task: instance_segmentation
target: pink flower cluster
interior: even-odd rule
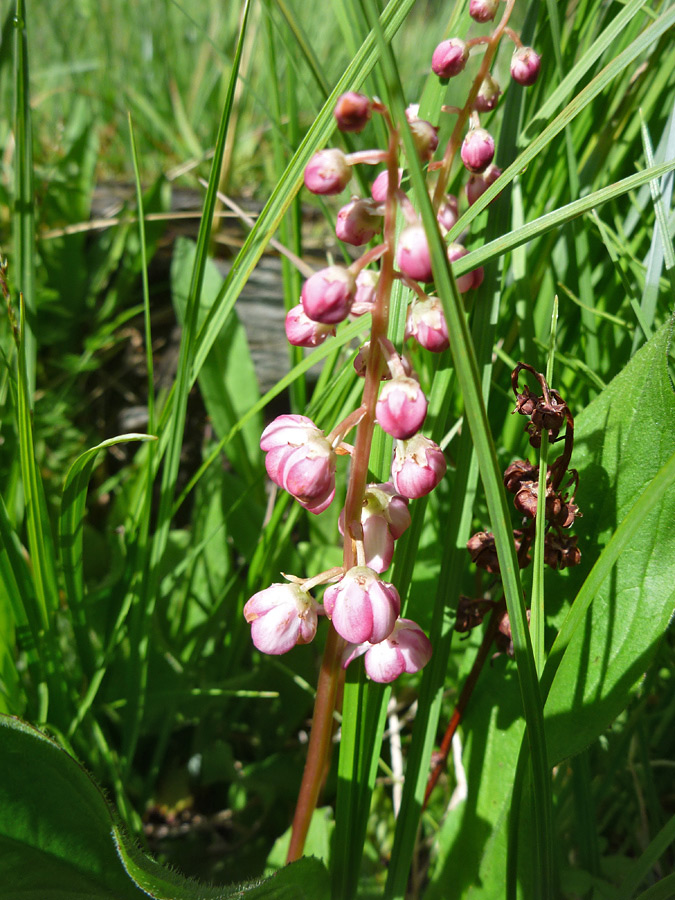
[[[340,195],[348,186],[354,164],[387,165],[372,181],[369,197],[351,196],[337,213],[336,236],[351,248],[368,245],[383,231],[384,240],[347,265],[331,264],[311,275],[303,284],[298,304],[287,313],[285,328],[290,344],[313,349],[335,334],[339,324],[373,311],[373,332],[355,357],[356,374],[368,378],[363,404],[326,434],[310,419],[301,415],[281,415],[265,428],[260,441],[269,478],[314,515],[326,510],[336,495],[336,457],[357,452],[343,438],[363,418],[369,443],[374,422],[395,440],[388,482],[365,485],[363,458],[353,460],[361,478],[350,485],[349,519],[344,508],[337,523],[346,545],[344,566],[309,578],[288,577],[289,584],[276,584],[253,595],[243,608],[256,647],[264,653],[281,654],[314,638],[320,615],[325,615],[346,644],[343,666],[363,654],[367,674],[375,681],[390,682],[403,673],[417,672],[431,657],[431,643],[417,624],[401,615],[401,600],[395,586],[381,577],[392,564],[395,543],[410,525],[409,502],[434,491],[447,471],[442,448],[422,434],[429,404],[410,362],[386,337],[386,308],[393,278],[411,291],[404,338],[436,354],[447,350],[451,341],[440,298],[434,295],[434,277],[428,241],[418,213],[402,187],[404,170],[398,167],[396,184],[389,183],[398,163],[399,136],[383,103],[353,91],[339,97],[334,112],[338,129],[351,133],[362,133],[374,114],[383,114],[390,135],[388,150],[368,149],[347,154],[335,147],[317,152],[305,168],[304,183],[310,192],[324,196]],[[448,261],[453,268],[469,251],[451,236],[460,218],[460,204],[472,205],[500,178],[501,170],[494,164],[495,142],[479,118],[495,109],[503,92],[491,73],[477,76],[464,109],[444,105],[440,111],[462,117],[442,162],[432,162],[438,147],[439,127],[420,117],[417,104],[407,107],[406,120],[420,164],[441,172],[433,197],[439,227],[446,240]],[[430,66],[444,84],[470,66],[472,48],[485,40],[479,37],[466,42],[455,36],[436,46]],[[517,45],[511,63],[511,79],[523,86],[536,82],[541,59],[502,21],[499,29]],[[452,154],[467,126],[459,153],[469,181],[459,195],[445,194]],[[469,13],[477,23],[490,23],[497,14],[499,0],[471,0]],[[454,274],[459,293],[478,289],[484,279],[482,267]],[[397,207],[407,223],[395,240],[393,212]],[[320,605],[309,592],[319,585],[326,585]],[[359,484],[360,512],[354,512],[354,484]]]

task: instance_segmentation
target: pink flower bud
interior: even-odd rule
[[[450,230],[456,223],[459,217],[458,208],[458,203],[457,198],[453,195],[448,194],[439,208],[437,215],[437,219],[439,223],[446,232]]]
[[[384,203],[386,200],[388,188],[388,172],[386,169],[376,177],[371,186],[371,194],[374,200],[378,203]],[[398,168],[398,186],[400,187],[403,172],[402,168]]]
[[[495,148],[494,141],[490,134],[483,128],[476,128],[469,131],[464,140],[461,149],[461,157],[466,168],[473,173],[482,173],[493,160]]]
[[[335,453],[323,434],[308,417],[298,415],[282,415],[267,426],[261,437],[260,447],[266,453],[265,466],[271,480],[288,492],[307,510],[316,514],[324,510],[332,501],[335,490]]]
[[[399,538],[410,525],[411,519],[407,499],[398,494],[391,483],[367,485],[364,495],[361,518],[366,565],[378,573],[384,572],[391,564],[394,548],[394,541]],[[345,528],[344,508],[340,515],[338,525],[340,533],[344,536]]]
[[[419,385],[414,379],[406,377],[396,377],[383,385],[376,407],[376,419],[379,425],[389,434],[398,439],[404,440],[413,436],[421,427],[426,416],[427,408],[427,401]]]
[[[530,47],[521,47],[513,53],[510,70],[512,78],[519,84],[523,86],[531,86],[537,81],[540,69],[541,60],[538,54]]]
[[[432,352],[441,352],[447,349],[449,345],[449,340],[447,326],[440,300],[436,296],[425,300],[415,300],[409,312],[405,332],[406,338],[412,337],[424,348]]]
[[[471,272],[473,279],[472,283],[471,288],[475,290],[483,283],[484,277],[484,270],[483,266],[481,266]]]
[[[400,611],[400,598],[396,589],[392,584],[380,580],[373,570],[364,566],[356,566],[349,570],[338,584],[329,586],[324,593],[323,600],[324,607],[338,633],[348,642],[359,644],[365,641],[376,643],[383,640],[391,634]]]
[[[307,189],[316,194],[323,195],[332,195],[341,193],[348,183],[351,177],[351,172],[344,153],[340,149],[325,149],[316,153],[306,166],[304,174],[304,182]]]
[[[252,640],[257,649],[264,653],[276,655],[286,653],[296,645],[310,642],[316,634],[318,605],[309,593],[296,584],[272,584],[269,588],[254,594],[245,605],[243,610],[246,621],[251,625]]]
[[[364,269],[356,276],[356,291],[350,314],[357,317],[372,311],[376,296],[379,273],[371,269]]]
[[[457,75],[462,72],[469,57],[469,50],[464,41],[458,38],[454,38],[441,42],[435,49],[432,57],[431,66],[433,72],[441,78],[447,79]]]
[[[410,619],[399,619],[396,624],[393,633],[383,641],[373,645],[366,651],[364,660],[366,672],[372,680],[381,683],[389,683],[405,672],[411,674],[421,670],[431,658],[432,652],[431,643],[420,627]]]
[[[356,282],[349,270],[342,266],[334,265],[318,271],[305,282],[302,288],[301,295],[302,305],[307,316],[314,321],[326,324],[336,324],[346,319],[350,311],[356,290]]]
[[[397,263],[400,270],[411,278],[421,282],[429,282],[433,280],[429,247],[424,229],[421,225],[412,225],[405,228],[400,234],[397,251]]]
[[[472,175],[469,180],[466,186],[466,194],[469,205],[473,205],[480,196],[491,186],[503,172],[495,164],[490,164],[482,175]]]
[[[346,132],[359,132],[363,130],[370,119],[372,112],[372,104],[369,98],[356,92],[351,91],[343,94],[337,100],[334,113],[339,130]]]
[[[354,246],[360,246],[369,242],[382,228],[382,216],[375,213],[376,205],[373,200],[364,200],[356,198],[339,210],[336,225],[336,234],[339,239]]]
[[[498,0],[470,0],[469,14],[476,22],[485,23],[493,20],[496,14],[498,7]]]
[[[474,277],[473,271],[460,276],[455,276],[458,290],[460,293],[464,293],[473,287]],[[453,243],[448,246],[447,254],[448,260],[452,263],[466,255],[468,252],[464,247],[457,243]]]
[[[479,92],[474,103],[474,109],[481,112],[486,112],[495,108],[498,102],[501,92],[500,86],[490,73],[487,74],[481,85]]]
[[[438,129],[428,122],[420,119],[414,119],[409,124],[415,146],[419,157],[422,162],[427,162],[430,160],[438,146]]]
[[[403,496],[412,499],[417,499],[431,492],[441,481],[446,471],[446,461],[441,449],[434,442],[419,433],[407,441],[397,441],[392,468],[392,481],[396,490]]]
[[[298,304],[287,313],[285,321],[285,327],[287,339],[291,345],[311,348],[316,347],[323,343],[328,336],[335,336],[336,330],[334,326],[319,323],[311,319],[305,314],[302,304]]]

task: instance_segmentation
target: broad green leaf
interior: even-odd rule
[[[675,397],[667,372],[665,357],[670,328],[663,328],[576,420],[574,462],[581,476],[577,499],[584,515],[575,525],[582,554],[582,565],[569,573],[570,598],[618,527],[628,534],[629,515],[645,517],[620,554],[607,552],[600,558],[589,579],[589,588],[582,586],[552,649],[545,680],[559,660],[545,707],[547,739],[552,764],[581,750],[599,735],[624,708],[651,661],[675,606],[675,531],[672,526],[675,515],[675,489],[666,476],[672,468],[675,451]],[[655,497],[640,497],[660,469],[663,487]]]
[[[234,425],[260,398],[255,371],[250,354],[245,330],[234,308],[212,347],[199,375],[199,384],[206,408],[217,436],[221,438],[228,434]],[[178,317],[182,321],[184,317],[196,250],[195,244],[185,239],[178,239],[174,249],[171,272],[172,294]],[[233,440],[227,451],[236,469],[242,474],[249,475],[259,468],[260,455],[259,442],[262,426],[259,415],[248,421],[242,430],[242,437]],[[214,263],[209,259],[205,270],[198,317],[198,326],[204,321],[222,286],[223,280]]]
[[[239,896],[254,900],[328,900],[328,873],[318,860],[306,859],[284,869],[267,881],[227,888],[201,885],[161,866],[132,846],[113,811],[98,788],[78,762],[37,729],[14,718],[0,716],[0,861],[0,879],[3,900],[137,900],[149,896],[158,900],[228,900]]]

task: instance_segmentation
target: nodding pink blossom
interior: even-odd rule
[[[500,86],[490,73],[487,73],[480,87],[479,92],[474,103],[474,109],[480,112],[485,112],[493,110],[497,105],[501,92]]]
[[[372,269],[362,269],[356,277],[356,290],[353,303],[351,308],[350,315],[358,317],[372,311],[375,302],[378,282],[379,282],[379,272]]]
[[[466,168],[473,173],[482,173],[493,160],[495,149],[494,141],[490,134],[483,128],[474,128],[469,131],[464,139],[461,149],[461,158]]]
[[[412,225],[404,228],[399,237],[396,259],[400,271],[409,277],[420,282],[429,282],[433,280],[430,252],[425,232],[422,225]]]
[[[302,305],[307,316],[314,321],[326,324],[336,324],[346,319],[350,312],[356,290],[356,283],[354,277],[348,269],[342,266],[332,265],[313,274],[303,285],[301,293]]]
[[[335,326],[323,324],[310,319],[304,311],[302,304],[298,304],[287,313],[285,321],[285,328],[287,339],[292,345],[310,348],[316,347],[323,343],[327,337],[335,335],[336,331]]]
[[[371,194],[374,200],[379,203],[384,203],[386,200],[388,189],[388,172],[386,169],[376,177],[371,186]],[[403,172],[402,168],[398,168],[398,186],[400,187]]]
[[[316,194],[323,195],[332,195],[341,193],[347,185],[351,177],[351,171],[344,153],[336,148],[320,150],[311,159],[304,170],[304,182],[307,189]]]
[[[458,290],[460,293],[464,293],[468,290],[474,287],[474,272],[469,272],[459,276],[455,276]],[[447,255],[451,264],[469,253],[464,247],[457,243],[453,243],[448,246]]]
[[[371,117],[372,111],[372,103],[368,97],[353,91],[349,91],[341,95],[336,102],[334,113],[338,128],[343,132],[359,132],[363,130]]]
[[[405,334],[406,338],[412,337],[424,348],[432,352],[441,352],[449,348],[449,339],[447,325],[440,300],[436,297],[432,297],[425,300],[415,300],[410,309],[408,315]]]
[[[297,644],[303,644],[311,642],[316,634],[318,605],[309,593],[296,584],[283,583],[273,585],[253,595],[244,606],[244,617],[251,626],[252,640],[257,649],[264,653],[276,655],[286,653]]]
[[[436,48],[432,56],[431,67],[433,72],[441,78],[446,79],[457,75],[462,72],[469,57],[469,50],[465,42],[457,37],[441,42]]]
[[[530,47],[521,47],[514,52],[511,63],[510,70],[512,78],[519,84],[523,86],[531,86],[537,81],[539,74],[541,62],[539,55]]]
[[[399,376],[391,379],[383,385],[376,407],[376,420],[383,430],[397,439],[408,439],[420,429],[426,416],[427,408],[427,400],[419,384],[412,378]]]
[[[422,162],[429,162],[438,146],[438,129],[426,120],[417,119],[413,119],[409,124],[415,146],[419,157]]]
[[[354,246],[360,246],[369,242],[378,233],[382,230],[382,216],[376,213],[377,206],[374,201],[354,198],[339,210],[336,223],[336,234],[339,239]]]
[[[321,430],[307,417],[300,415],[283,415],[276,418],[263,432],[260,443],[261,449],[266,452],[265,467],[271,480],[290,494],[308,511],[318,514],[329,506],[335,494],[335,453]]]
[[[448,193],[438,209],[437,219],[442,228],[446,232],[450,230],[456,223],[459,217],[457,197]]]
[[[498,178],[502,174],[502,170],[492,163],[481,175],[471,175],[466,187],[466,194],[469,205],[473,205],[478,199]]]
[[[365,671],[372,680],[381,683],[390,683],[405,672],[411,674],[421,670],[430,660],[432,653],[431,643],[420,627],[411,619],[399,618],[391,635],[379,643],[366,643],[346,649],[343,665],[345,669],[352,660],[365,653]]]
[[[440,482],[445,474],[447,465],[442,451],[436,443],[420,434],[416,434],[409,441],[397,441],[392,467],[392,481],[396,490],[403,496],[412,499],[417,499],[430,493]]]
[[[394,549],[394,543],[410,525],[411,519],[407,499],[398,494],[391,483],[371,484],[366,486],[361,513],[361,522],[366,565],[378,574],[383,573],[391,565]],[[343,508],[338,523],[339,531],[344,537],[345,529],[345,517]]]
[[[496,14],[498,7],[498,0],[470,0],[469,13],[474,20],[481,23],[485,23],[493,20]]]
[[[365,641],[377,643],[390,635],[393,630],[400,611],[400,597],[394,585],[381,580],[371,568],[364,566],[357,566],[350,569],[337,584],[327,587],[323,597],[323,605],[337,632],[348,642],[359,644]]]

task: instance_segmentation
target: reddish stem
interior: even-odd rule
[[[397,160],[398,133],[392,130],[387,153],[387,162],[389,186],[385,205],[384,244],[386,250],[381,258],[381,267],[372,319],[369,360],[367,365],[361,410],[363,414],[358,424],[345,505],[345,532],[343,554],[343,565],[346,572],[358,563],[356,543],[360,538],[361,509],[368,477],[368,469],[383,358],[380,340],[387,337],[390,292],[393,281],[397,185],[398,181]],[[333,714],[344,677],[341,660],[346,643],[337,633],[331,623],[320,672],[305,766],[294,817],[287,861],[291,862],[301,858],[312,815],[316,807],[323,779],[329,765],[333,726]]]

